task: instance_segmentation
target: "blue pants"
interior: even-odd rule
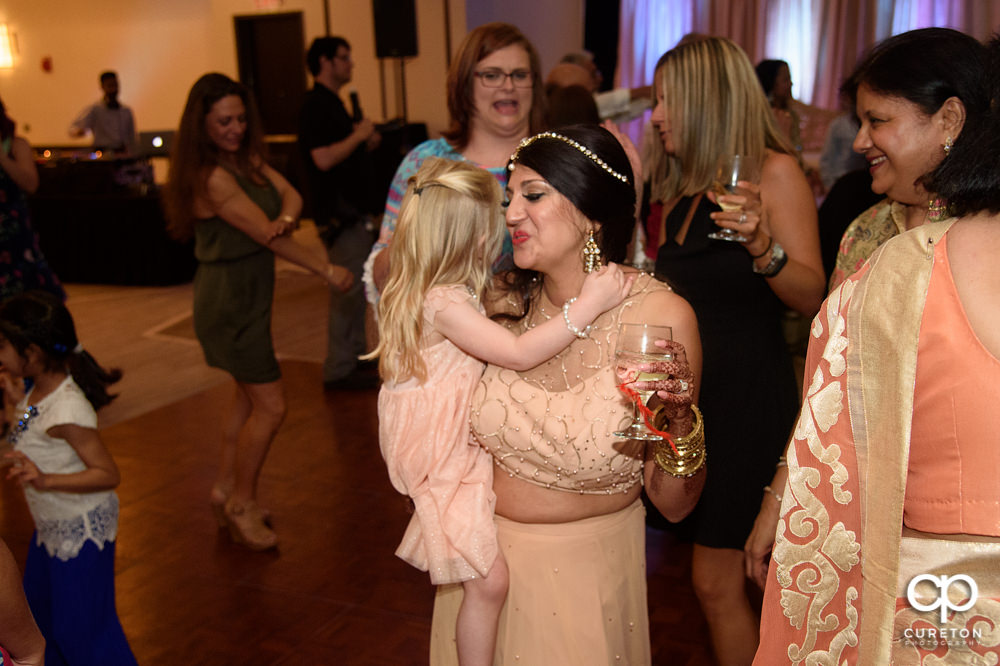
[[[33,535],[25,567],[24,588],[31,611],[46,642],[45,666],[135,666],[136,662],[116,614],[114,584],[114,564],[115,542],[107,543],[102,551],[91,541],[85,543],[79,554],[66,562],[50,556]]]

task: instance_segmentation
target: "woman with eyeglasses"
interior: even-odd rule
[[[388,274],[388,253],[382,252],[392,240],[399,208],[408,180],[429,156],[470,162],[491,172],[502,186],[506,186],[506,163],[522,139],[543,128],[545,100],[540,73],[540,60],[534,47],[515,26],[504,23],[489,23],[476,28],[467,35],[450,67],[447,80],[447,101],[451,124],[441,138],[429,140],[418,145],[404,158],[393,179],[387,199],[380,235],[365,266],[364,279],[368,300],[374,304],[378,297],[378,292]],[[511,245],[508,237],[495,268],[511,268]]]

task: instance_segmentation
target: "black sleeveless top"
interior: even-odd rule
[[[695,198],[683,197],[667,215],[664,241],[656,257],[656,276],[667,282],[690,303],[697,316],[703,348],[703,372],[699,403],[704,416],[709,473],[696,516],[697,524],[695,541],[705,546],[742,549],[758,510],[763,486],[770,482],[779,455],[787,442],[798,408],[798,387],[782,329],[784,306],[762,277],[752,271],[752,257],[740,243],[710,239],[707,234],[719,228],[708,214],[721,210],[705,197],[700,197],[682,245],[674,240]]]

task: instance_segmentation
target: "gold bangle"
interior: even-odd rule
[[[679,478],[691,477],[700,471],[706,460],[706,454],[703,418],[700,411],[695,405],[690,405],[694,416],[694,425],[691,431],[686,436],[674,438],[675,452],[668,441],[660,440],[654,446],[653,460],[661,470],[670,475]]]
[[[690,408],[694,416],[694,420],[692,430],[685,436],[673,438],[676,446],[681,447],[693,443],[700,439],[700,443],[704,444],[704,424],[702,414],[698,407],[694,404],[690,404]]]
[[[704,465],[707,457],[705,448],[701,447],[687,455],[682,457],[676,456],[668,444],[663,446],[657,446],[654,455],[654,462],[662,471],[676,478],[688,478],[698,473]]]

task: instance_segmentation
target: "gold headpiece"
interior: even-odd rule
[[[521,150],[535,142],[536,140],[544,138],[552,138],[563,142],[577,149],[602,169],[625,184],[629,184],[628,178],[615,170],[596,154],[588,148],[574,140],[560,134],[552,132],[543,132],[523,139],[516,150],[511,156],[509,162],[509,168],[512,172]]]

